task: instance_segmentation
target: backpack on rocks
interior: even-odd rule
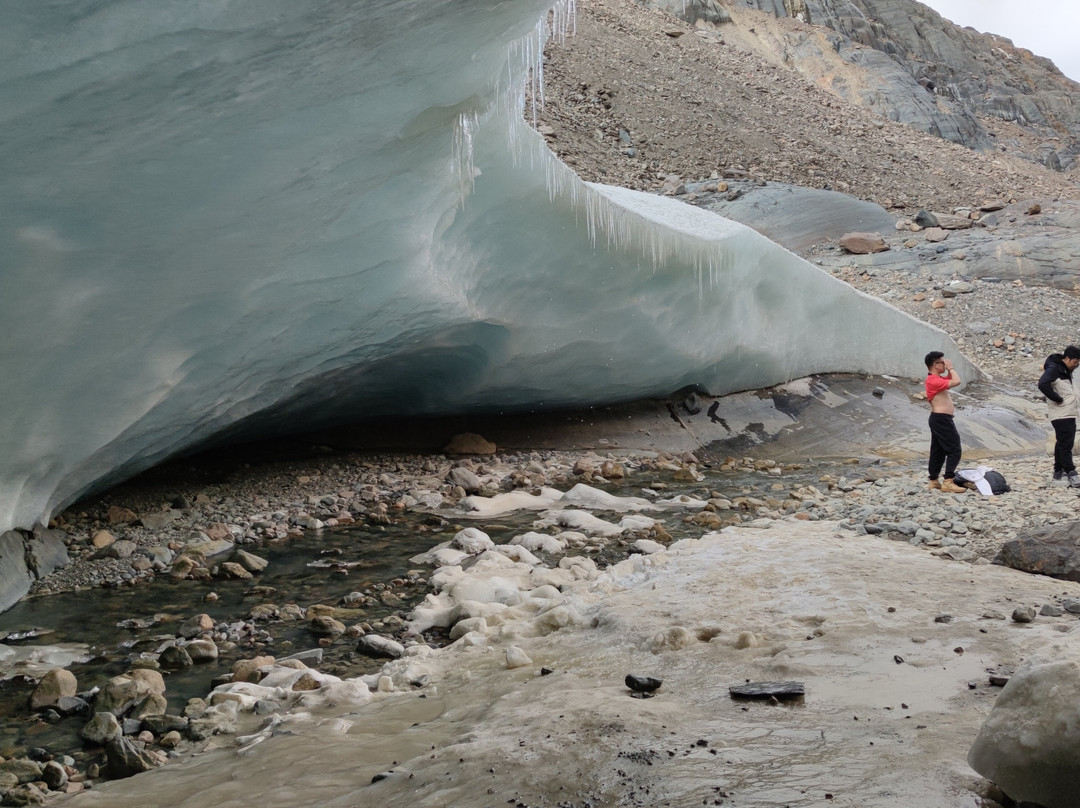
[[[953,478],[959,483],[973,483],[980,493],[986,496],[999,495],[1011,491],[1011,489],[1003,475],[991,468],[984,466],[980,466],[976,469],[957,470]]]

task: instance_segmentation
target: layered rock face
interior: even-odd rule
[[[683,13],[681,3],[660,0],[656,5],[691,21],[744,24],[738,10],[760,11],[791,20],[781,40],[760,38],[758,45],[762,50],[773,50],[791,67],[850,102],[868,108],[885,117],[979,150],[1002,149],[989,125],[995,120],[1014,123],[1043,139],[1027,156],[1056,170],[1066,170],[1075,163],[1080,133],[1080,111],[1072,101],[1080,87],[1062,74],[1051,61],[1016,46],[1008,39],[956,26],[933,10],[913,0],[730,0],[731,13],[712,0],[693,0]],[[855,71],[832,69],[838,62]]]

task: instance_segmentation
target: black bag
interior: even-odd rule
[[[990,470],[984,473],[984,479],[990,484],[993,495],[997,495],[1012,491],[1003,475],[994,470]]]
[[[1011,491],[1011,489],[1003,475],[992,469],[986,469],[983,473],[979,470],[965,470],[956,470],[954,479],[959,483],[972,483],[979,487],[978,483],[984,481],[989,486],[991,495],[999,495]],[[982,487],[981,492],[986,494],[986,490]]]

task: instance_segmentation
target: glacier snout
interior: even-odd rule
[[[520,119],[527,72],[538,63],[546,2],[238,0],[222,3],[12,0],[0,6],[0,113],[5,125],[0,202],[0,320],[6,325],[0,367],[6,387],[0,405],[0,528],[29,528],[87,491],[219,436],[313,427],[378,415],[583,405],[657,395],[694,383],[720,393],[772,384],[812,372],[852,370],[917,375],[926,350],[953,347],[945,335],[852,290],[746,228],[668,199],[580,182]]]

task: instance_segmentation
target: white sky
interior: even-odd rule
[[[1040,56],[1050,58],[1063,73],[1076,81],[1080,80],[1080,3],[1073,0],[976,0],[920,0],[926,5],[960,26],[970,26],[983,33],[994,33],[1011,39],[1016,46],[1025,48]]]

